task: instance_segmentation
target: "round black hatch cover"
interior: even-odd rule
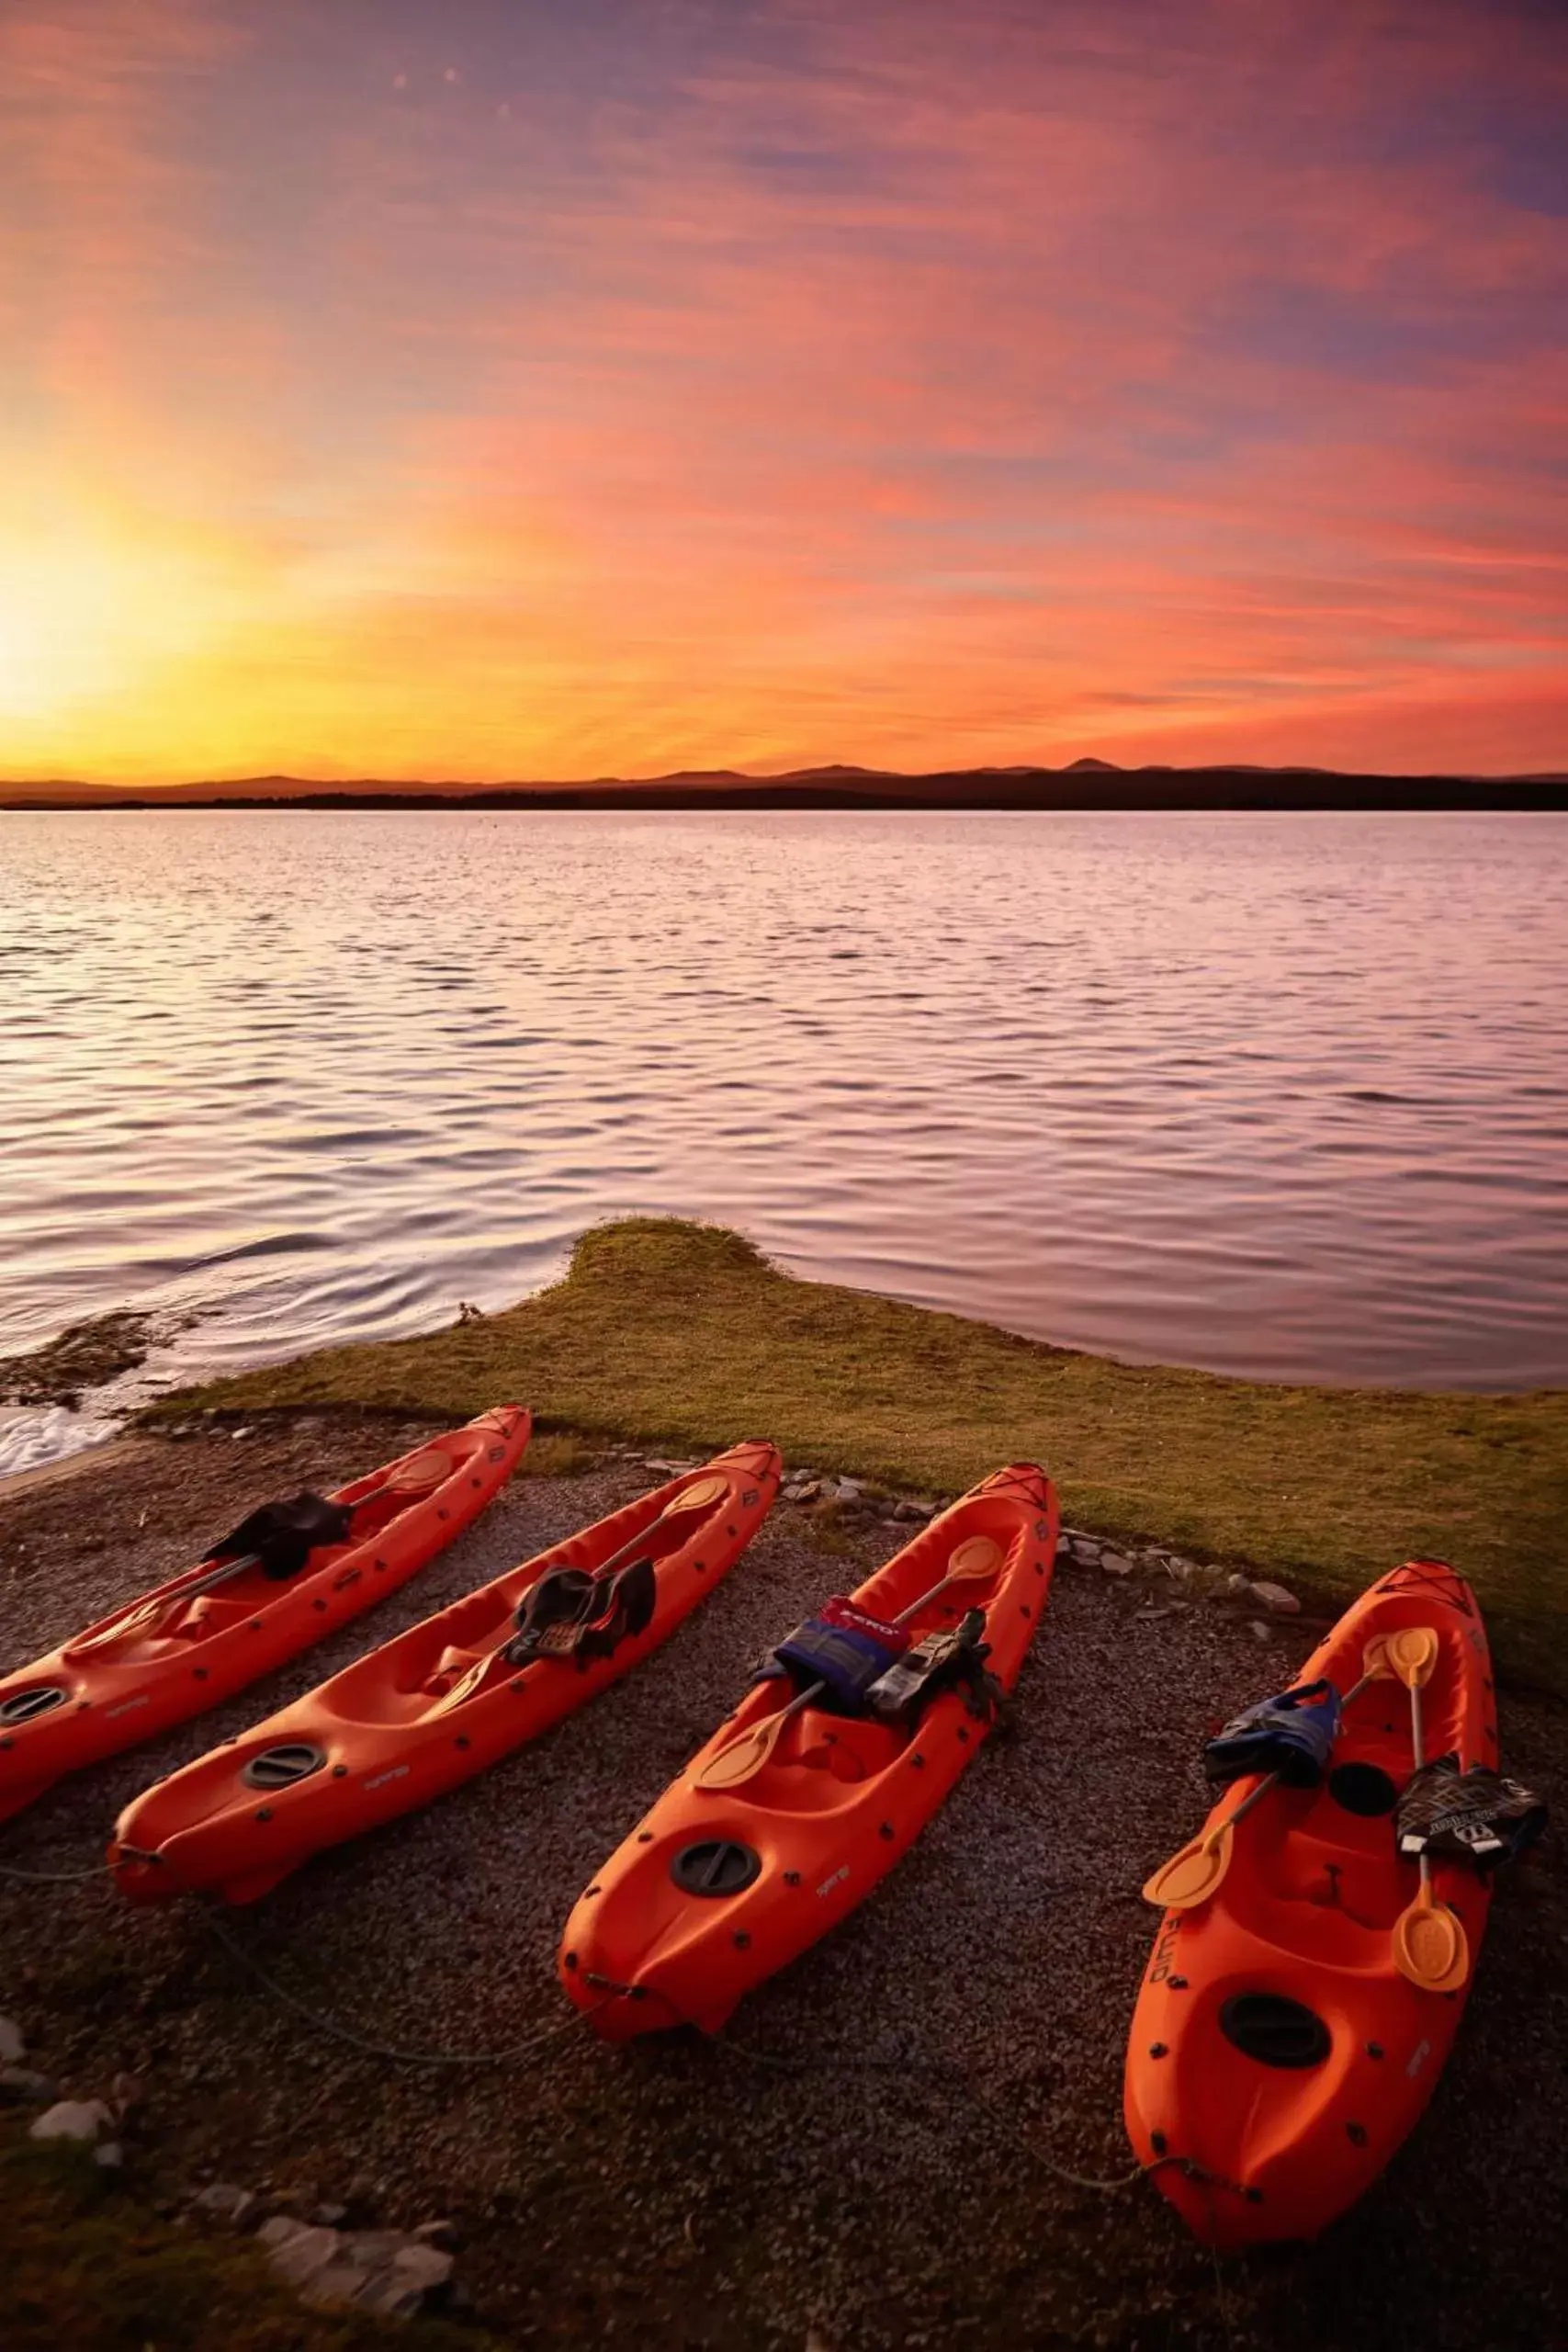
[[[1221,2007],[1221,2030],[1235,2048],[1262,2064],[1285,2069],[1305,2069],[1320,2064],[1330,2053],[1330,2033],[1321,2018],[1308,2007],[1283,1996],[1263,1993],[1235,1995]]]
[[[0,1703],[0,1724],[9,1726],[20,1725],[40,1716],[64,1702],[68,1694],[64,1689],[57,1686],[37,1686],[13,1694]]]
[[[1398,1800],[1398,1792],[1391,1777],[1377,1765],[1349,1760],[1335,1769],[1329,1775],[1327,1786],[1331,1797],[1342,1809],[1360,1817],[1378,1817],[1393,1812]]]
[[[761,1857],[749,1846],[735,1841],[710,1839],[687,1846],[676,1854],[671,1864],[671,1876],[681,1891],[701,1897],[732,1896],[753,1884],[761,1871]]]
[[[325,1751],[310,1743],[284,1743],[257,1754],[243,1768],[242,1778],[250,1787],[272,1792],[283,1789],[318,1770],[326,1761]]]

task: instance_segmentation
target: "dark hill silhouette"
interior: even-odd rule
[[[654,778],[475,784],[459,780],[390,782],[369,778],[331,783],[278,775],[124,788],[61,779],[0,785],[0,808],[129,809],[158,807],[350,808],[358,807],[602,808],[657,808],[807,807],[1134,809],[1215,808],[1568,808],[1568,771],[1498,777],[1335,772],[1319,768],[1225,764],[1184,769],[1157,764],[1130,769],[1086,756],[1061,769],[1024,766],[948,769],[908,775],[838,763],[756,777],[726,769],[680,772]]]

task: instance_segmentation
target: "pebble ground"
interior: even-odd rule
[[[680,2036],[609,2049],[572,2019],[552,1968],[559,1927],[584,1883],[744,1688],[750,1661],[829,1591],[852,1586],[908,1533],[876,1524],[832,1558],[803,1513],[782,1502],[743,1561],[660,1654],[559,1730],[428,1811],[314,1861],[254,1909],[224,1914],[229,1931],[301,2002],[411,2051],[523,2052],[468,2069],[390,2064],[347,2049],[288,2009],[217,1942],[198,1904],[133,1911],[106,1880],[0,1891],[0,2007],[24,2027],[30,2063],[83,2097],[128,2073],[142,2086],[127,2160],[147,2193],[175,2199],[209,2179],[369,2199],[389,2225],[450,2214],[462,2233],[461,2274],[490,2326],[517,2346],[616,2345],[665,2352],[886,2352],[900,2346],[1278,2347],[1278,2352],[1540,2345],[1559,2339],[1568,2088],[1568,1915],[1557,1846],[1504,1883],[1458,2050],[1422,2125],[1375,2190],[1317,2245],[1214,2264],[1146,2182],[1107,2194],[1065,2183],[1048,2163],[1100,2177],[1126,2172],[1119,2084],[1128,2017],[1154,1923],[1136,1889],[1204,1813],[1197,1755],[1210,1724],[1288,1679],[1314,1634],[1286,1623],[1260,1643],[1246,1621],[1203,1600],[1151,1616],[1136,1586],[1065,1563],[1019,1688],[1015,1726],[987,1746],[910,1857],[844,1928],[751,1997],[716,2043]],[[330,1487],[414,1442],[412,1426],[343,1418],[136,1446],[69,1476],[0,1489],[0,1671],[186,1563],[253,1503],[305,1483]],[[659,1480],[619,1459],[574,1478],[522,1478],[450,1552],[379,1608],[222,1708],[58,1788],[0,1833],[0,1862],[38,1870],[93,1861],[120,1806],[152,1780],[252,1723],[415,1619]],[[1506,1762],[1564,1809],[1568,1716],[1547,1700],[1505,1694]]]

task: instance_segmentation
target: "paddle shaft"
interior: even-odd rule
[[[1420,1684],[1413,1680],[1409,1687],[1411,1707],[1413,1755],[1415,1770],[1418,1772],[1422,1768],[1424,1760],[1424,1731],[1422,1714]],[[1419,1878],[1424,1899],[1428,1899],[1431,1883],[1431,1858],[1424,1846],[1419,1857]]]
[[[699,1505],[688,1504],[685,1496],[697,1490],[694,1487],[672,1498],[647,1527],[592,1572],[594,1581],[600,1581],[611,1576],[636,1558],[655,1527],[665,1520],[679,1515],[684,1509],[703,1507],[708,1502],[705,1494]],[[566,1562],[555,1562],[541,1571],[541,1577],[556,1567],[565,1566]]]

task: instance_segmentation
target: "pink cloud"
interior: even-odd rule
[[[111,482],[155,535],[157,509],[222,539],[254,581],[254,644],[235,665],[235,767],[302,763],[287,732],[306,705],[315,755],[344,766],[502,775],[720,760],[1046,758],[1080,752],[1337,759],[1512,767],[1568,761],[1549,672],[1562,663],[1568,517],[1560,458],[1568,411],[1568,266],[1560,217],[1518,193],[1522,130],[1568,130],[1568,42],[1529,12],[1384,4],[1341,18],[1282,0],[1158,11],[993,6],[982,29],[926,0],[712,18],[713,39],[574,79],[546,40],[528,76],[467,40],[459,6],[427,55],[394,51],[385,19],[352,6],[325,26],[287,0],[239,39],[195,2],[63,8],[38,0],[0,35],[0,74],[21,90],[23,226],[0,234],[0,297],[50,412],[27,430],[34,461]],[[113,709],[81,715],[82,760],[112,741]]]

